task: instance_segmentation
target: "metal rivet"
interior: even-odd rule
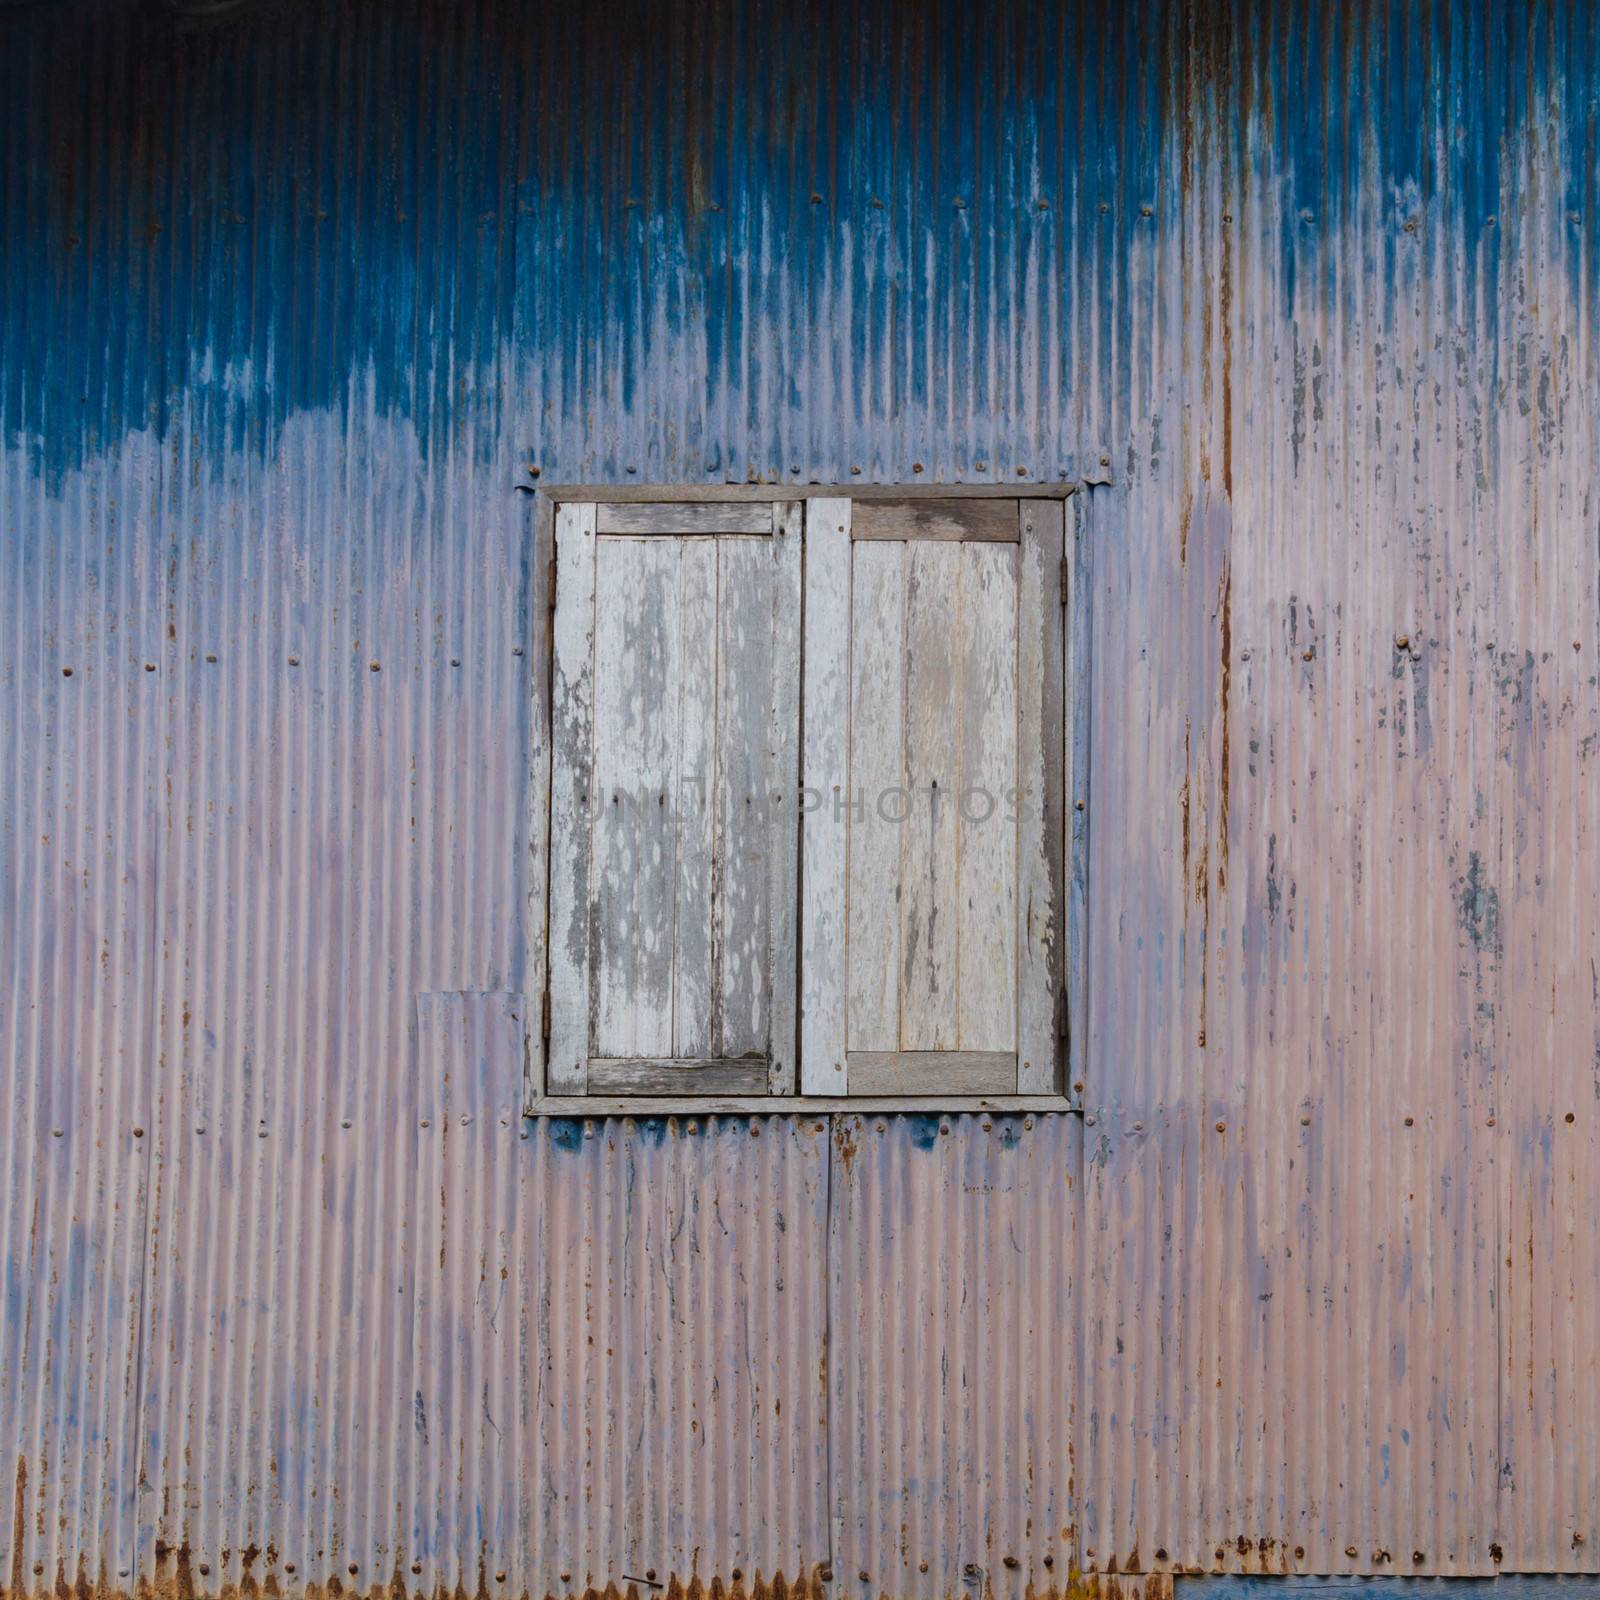
[[[413,1574],[420,1574],[422,1570],[421,1564],[418,1562],[413,1562],[411,1566],[411,1570]]]
[[[341,1128],[348,1129],[352,1126],[351,1119],[341,1119]]]
[[[1345,1550],[1345,1555],[1350,1559],[1356,1559],[1358,1552],[1356,1547],[1352,1546],[1348,1546]]]
[[[1302,652],[1302,657],[1303,661],[1309,662],[1314,659],[1314,653],[1310,648]]]
[[[1408,634],[1398,634],[1395,639],[1395,647],[1400,650],[1405,650],[1409,649],[1410,642]]]
[[[524,647],[520,646],[514,646],[512,652],[514,656],[519,657],[523,656],[524,652]]]
[[[1302,1114],[1300,1118],[1300,1122],[1302,1126],[1309,1126],[1312,1120],[1310,1114]]]
[[[381,671],[381,664],[377,661],[372,661],[369,665],[369,670],[374,673]]]
[[[207,663],[214,664],[217,662],[218,658],[215,653],[207,653],[204,658]]]
[[[300,664],[300,658],[296,655],[290,655],[288,658],[288,664],[292,667],[298,667]]]
[[[156,667],[154,663],[148,662],[144,664],[144,671],[148,673],[153,673],[156,671]]]
[[[1404,1119],[1404,1124],[1406,1127],[1410,1127],[1414,1126],[1414,1117],[1408,1114]]]
[[[202,1576],[209,1575],[210,1571],[209,1563],[201,1563],[198,1570]]]
[[[296,1564],[293,1562],[287,1562],[285,1565],[285,1572],[292,1574],[296,1571]]]
[[[359,1568],[357,1563],[353,1562],[349,1564],[348,1569],[350,1575],[355,1576],[358,1572]]]
[[[1569,1111],[1565,1116],[1565,1123],[1572,1124],[1575,1120],[1575,1114]]]
[[[1073,1091],[1076,1093],[1082,1093],[1084,1089],[1084,1083],[1081,1081],[1075,1081],[1073,1085]]]
[[[133,1128],[133,1138],[142,1138],[145,1130],[139,1126]]]
[[[1085,804],[1084,800],[1080,798],[1075,801],[1075,811],[1082,812],[1085,808]]]
[[[1491,1115],[1486,1120],[1486,1125],[1492,1127],[1496,1125],[1496,1118]]]
[[[59,1139],[59,1138],[63,1137],[63,1130],[58,1128],[53,1130],[52,1131],[52,1136]]]
[[[449,663],[451,667],[459,667],[461,663],[459,658],[451,658]]]
[[[429,1119],[423,1118],[425,1119],[421,1119],[420,1126],[425,1129],[429,1128],[431,1124]]]
[[[63,677],[70,678],[73,676],[73,668],[66,666],[61,669]]]
[[[1215,1125],[1216,1130],[1218,1133],[1222,1133],[1226,1131],[1226,1122],[1219,1120]]]

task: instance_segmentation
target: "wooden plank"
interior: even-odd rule
[[[908,566],[905,607],[905,774],[910,797],[908,820],[900,832],[901,936],[900,1029],[896,1047],[906,1051],[947,1051],[957,1048],[958,989],[960,728],[963,619],[960,614],[960,580],[964,551],[959,544],[921,540],[905,545]],[[868,726],[862,738],[875,736]]]
[[[859,1094],[898,1096],[1010,1093],[1017,1079],[1017,1057],[1011,1052],[936,1051],[850,1052],[848,1067],[852,1098]]]
[[[589,1079],[591,1092],[614,1094],[685,1095],[722,1094],[761,1096],[765,1094],[768,1072],[766,1059],[684,1058],[595,1058],[590,1062]]]
[[[1068,1113],[1074,1109],[1066,1097],[1055,1095],[1021,1097],[1013,1093],[972,1095],[918,1095],[912,1104],[905,1097],[865,1096],[858,1097],[785,1095],[777,1096],[703,1093],[697,1090],[691,1102],[648,1094],[637,1095],[545,1096],[533,1102],[526,1115],[537,1118],[590,1118],[665,1115],[693,1117],[799,1115],[817,1118],[843,1114],[857,1116],[875,1111],[898,1113],[966,1113],[981,1112],[1050,1115]]]
[[[1092,615],[1089,600],[1092,590],[1092,548],[1086,499],[1065,505],[1068,599],[1065,625],[1067,662],[1063,696],[1066,731],[1062,799],[1067,839],[1068,938],[1066,955],[1067,1039],[1060,1086],[1076,1098],[1085,1079],[1087,1052],[1087,875],[1089,854],[1090,784],[1089,742],[1091,734]]]
[[[845,812],[847,865],[847,1046],[860,1049],[891,1050],[900,1046],[899,970],[901,956],[900,863],[902,819],[910,803],[904,768],[904,570],[906,545],[867,544],[852,549],[850,653],[850,758],[840,802]]]
[[[546,494],[534,494],[528,534],[533,557],[530,605],[532,618],[523,617],[531,680],[531,719],[530,784],[528,804],[527,992],[535,1001],[522,1007],[524,1026],[524,1105],[529,1104],[544,1092],[547,1042],[541,1027],[542,1000],[548,980],[551,766],[551,652],[539,646],[552,614],[555,550],[554,504]],[[527,502],[529,496],[517,495],[514,499]]]
[[[985,500],[953,499],[864,502],[855,507],[851,534],[855,540],[942,540],[1016,543],[1019,538],[1018,501],[1013,498]]]
[[[603,501],[597,505],[597,532],[601,535],[702,535],[725,534],[771,535],[774,529],[771,499],[747,502],[642,502]]]
[[[769,768],[767,782],[769,949],[767,986],[769,999],[769,1092],[788,1093],[796,1087],[798,980],[799,814],[803,513],[799,505],[774,506],[774,537],[766,549],[773,565],[771,654],[772,689],[769,707]]]
[[[963,1050],[1016,1051],[1016,936],[1017,842],[1014,801],[1017,779],[1017,547],[974,543],[961,546],[960,791],[957,813],[959,875],[957,936],[958,1006],[955,1044]]]
[[[675,782],[673,748],[677,678],[679,541],[598,541],[597,546],[594,719],[595,809],[592,851],[592,1048],[597,1056],[672,1054],[673,913],[675,898],[675,830],[666,799]]]
[[[587,1088],[590,953],[589,887],[595,565],[594,505],[577,503],[560,506],[555,521],[557,572],[556,607],[552,627],[552,734],[550,907],[548,939],[550,1030],[546,1083],[552,1093],[583,1093]]]
[[[844,801],[849,777],[851,582],[851,502],[818,498],[806,507],[805,546],[802,912],[801,1086],[806,1094],[843,1094],[846,1090],[846,979],[847,833]]]
[[[718,484],[653,484],[634,481],[620,484],[549,484],[541,490],[558,504],[575,501],[633,505],[644,503],[788,503],[833,500],[845,494],[856,503],[925,500],[1067,500],[1079,486],[1070,482],[1027,484],[872,484],[860,482],[844,485],[756,483]]]
[[[713,868],[715,821],[713,794],[716,737],[717,627],[717,549],[712,539],[691,539],[683,542],[678,596],[677,655],[680,667],[676,688],[675,729],[676,782],[668,803],[673,808],[676,842],[674,910],[671,1055],[686,1058],[711,1054]]]
[[[770,722],[774,670],[772,625],[775,581],[768,545],[747,539],[719,540],[717,791],[716,856],[714,866],[712,1053],[721,1056],[768,1055],[770,940],[768,789]]]
[[[1060,575],[1064,549],[1064,519],[1061,505],[1036,504],[1023,508],[1018,591],[1018,724],[1019,780],[1018,831],[1018,1091],[1050,1093],[1058,1088],[1058,1009],[1065,974],[1064,815],[1063,609],[1060,603]]]

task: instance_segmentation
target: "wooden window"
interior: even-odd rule
[[[556,514],[556,583],[553,634],[548,1086],[551,1093],[771,1095],[795,1086],[799,722],[802,506],[766,503],[647,504],[561,503]]]
[[[1066,853],[1066,521],[1061,497],[928,496],[762,500],[732,492],[704,501],[557,499],[554,515],[544,1097],[698,1096],[729,1100],[787,1095],[945,1099],[1062,1093],[1068,936],[1081,926],[1081,873],[1067,896]]]
[[[1056,1093],[1065,948],[1063,630],[1064,515],[1061,501],[953,500],[945,502],[812,501],[806,571],[804,896],[802,986],[802,1086],[807,1093],[885,1096]]]

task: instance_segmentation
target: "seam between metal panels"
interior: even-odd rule
[[[836,1157],[835,1131],[831,1118],[825,1134],[827,1155],[824,1179],[824,1222],[822,1246],[822,1262],[824,1275],[825,1309],[822,1392],[826,1482],[824,1499],[827,1571],[832,1575],[837,1532],[836,1521],[837,1465],[835,1449],[833,1348],[838,1306],[832,1263],[832,1248],[834,1221],[834,1172]]]

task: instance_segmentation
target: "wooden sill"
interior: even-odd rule
[[[1067,1095],[936,1096],[918,1097],[729,1096],[631,1097],[591,1095],[587,1096],[547,1096],[532,1101],[523,1115],[531,1118],[686,1117],[768,1115],[951,1114],[972,1113],[1056,1115],[1080,1110]]]

